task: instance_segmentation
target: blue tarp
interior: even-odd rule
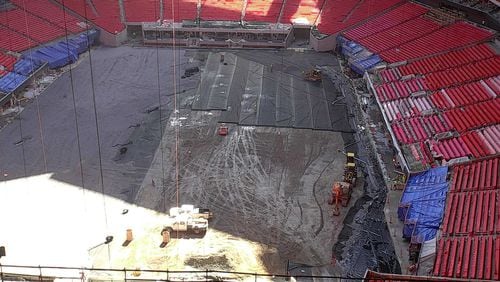
[[[336,41],[339,46],[342,46],[346,41],[347,43],[348,39],[344,37],[339,35],[339,37],[338,35]]]
[[[27,78],[31,73],[35,71],[46,62],[51,69],[58,68],[77,61],[79,55],[88,49],[90,45],[93,45],[99,34],[97,30],[91,30],[86,34],[82,34],[70,39],[67,41],[65,40],[45,46],[33,51],[27,51],[23,54],[22,59],[15,64],[13,71],[0,78],[0,91],[6,93],[10,93],[17,89]]]
[[[30,59],[47,62],[49,67],[49,68],[53,69],[67,65],[68,63],[72,63],[76,61],[78,57],[75,50],[68,52],[66,48],[58,43],[50,46],[43,47],[33,52],[30,52],[26,57]]]
[[[59,42],[56,44],[51,46],[56,50],[57,50],[62,53],[64,52],[65,53],[69,55],[69,58],[71,62],[76,62],[78,59],[79,55],[77,50],[78,46],[76,46],[68,42],[68,43],[65,41],[61,41],[63,42]]]
[[[27,77],[23,75],[12,72],[11,72],[0,78],[0,92],[9,93],[13,92],[15,90],[22,84],[27,80]]]
[[[25,52],[23,56],[25,59],[43,62],[47,62],[50,69],[58,68],[77,61],[78,59],[78,55],[82,53],[88,49],[90,45],[92,45],[98,35],[98,31],[89,31],[89,35],[83,34],[70,39],[61,41],[47,46],[42,47],[34,51]]]
[[[363,75],[365,71],[367,71],[371,69],[376,66],[376,65],[382,61],[379,55],[372,55],[366,58],[361,58],[354,61],[350,63],[350,66],[352,70],[361,75]]]
[[[88,40],[86,35],[82,34],[82,35],[76,37],[68,40],[70,45],[76,46],[77,53],[80,54],[84,52],[88,49],[89,44],[89,40]]]
[[[100,34],[100,30],[93,29],[88,31],[88,37],[89,45],[94,45],[98,40]],[[87,34],[84,35],[87,36]]]
[[[74,46],[78,46],[77,48],[78,54],[80,54],[86,51],[89,47],[90,46],[94,44],[97,39],[99,35],[98,31],[94,30],[90,30],[88,33],[88,37],[86,33],[85,33],[70,39],[69,40],[70,43],[76,45]]]
[[[430,169],[426,171],[416,174],[410,176],[405,187],[398,210],[398,218],[404,222],[403,237],[408,239],[415,236],[426,241],[435,238],[438,229],[441,223],[444,212],[445,201],[448,188],[448,183],[446,179],[448,170],[447,166]]]
[[[340,46],[342,46],[341,53],[346,56],[349,57],[351,57],[360,52],[364,50],[365,50],[365,48],[359,44],[355,42],[351,41],[346,41]]]
[[[37,60],[29,59],[24,58],[17,61],[15,65],[14,64],[13,72],[26,76],[28,76],[35,71],[43,64],[42,62]]]
[[[62,41],[58,43],[54,47],[57,49],[61,49],[66,52],[69,50],[70,54],[78,59],[79,51],[78,53],[79,46],[71,41],[71,40],[66,41]],[[68,50],[66,50],[67,48]]]

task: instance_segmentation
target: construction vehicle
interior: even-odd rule
[[[176,216],[185,214],[189,215],[194,218],[202,218],[208,220],[212,218],[213,218],[213,211],[212,213],[209,209],[203,208],[195,208],[194,205],[183,205],[180,207],[174,207],[169,210],[169,215],[172,216]]]
[[[182,232],[192,232],[196,234],[205,233],[208,228],[208,220],[204,218],[195,218],[188,214],[178,214],[180,215],[169,216],[162,230],[161,235],[163,236],[165,231],[171,233],[175,231]]]
[[[331,192],[331,196],[328,202],[331,205],[333,205],[333,215],[337,216],[340,215],[340,205],[346,207],[350,199],[352,193],[352,189],[356,183],[357,173],[354,153],[350,152],[345,154],[347,158],[346,163],[344,169],[343,180],[333,184]]]
[[[218,133],[221,136],[226,136],[228,133],[228,127],[224,124],[222,124],[219,126]]]
[[[346,154],[347,158],[346,163],[344,169],[343,182],[351,183],[350,184],[354,187],[356,183],[357,173],[354,153],[350,152],[349,152],[347,153]]]
[[[321,71],[317,69],[312,69],[305,72],[304,73],[304,78],[306,81],[319,82],[323,79],[322,78]]]
[[[333,205],[333,215],[338,216],[340,213],[340,205],[344,206],[345,207],[347,206],[351,196],[352,191],[351,186],[351,184],[346,182],[335,182],[333,186],[332,185],[331,197],[328,202],[331,205]]]

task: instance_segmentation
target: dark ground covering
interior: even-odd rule
[[[278,250],[279,258],[263,253],[263,258],[270,271],[283,271],[286,261],[325,269],[322,274],[342,273],[360,277],[367,267],[390,271],[396,269],[390,237],[386,231],[383,211],[385,191],[363,133],[358,133],[350,85],[341,74],[337,59],[333,55],[310,52],[255,50],[224,51],[226,65],[220,64],[220,51],[170,49],[162,48],[99,48],[92,51],[92,76],[88,57],[73,69],[72,76],[67,71],[39,97],[38,102],[27,105],[20,115],[0,131],[0,172],[5,173],[4,181],[50,172],[53,178],[162,212],[175,203],[174,130],[173,123],[180,123],[180,179],[183,199],[213,209],[218,215],[213,224],[214,228],[269,245]],[[332,182],[341,176],[345,158],[340,151],[355,151],[360,158],[368,162],[351,203],[345,219],[332,217],[327,202]],[[160,147],[162,168],[156,175],[156,185],[162,188],[146,197],[141,192],[145,183],[152,183],[146,176]],[[327,66],[336,74],[317,83],[303,81],[302,73],[317,65]],[[218,122],[232,123],[228,137],[224,139],[217,135]],[[173,120],[174,93],[183,120]],[[181,79],[187,68],[199,67],[202,71]],[[331,268],[332,249],[338,261],[337,268]],[[102,187],[100,175],[100,162],[103,170]],[[97,123],[94,117],[94,92]],[[73,101],[72,88],[76,93]]]

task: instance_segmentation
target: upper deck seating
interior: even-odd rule
[[[160,19],[160,2],[157,0],[124,0],[125,18],[127,22],[154,22]]]
[[[242,16],[243,0],[202,0],[201,11],[200,18],[204,20],[216,20],[239,21]]]
[[[26,10],[28,13],[33,15],[53,24],[62,29],[67,28],[69,33],[77,33],[83,31],[84,29],[80,24],[81,20],[77,18],[67,11],[65,11],[59,6],[47,0],[10,0],[21,10],[27,9]]]
[[[410,2],[404,4],[377,17],[363,24],[344,33],[344,36],[349,39],[356,41],[382,31],[398,25],[417,17],[427,12],[429,10],[423,6],[419,5]]]
[[[390,63],[412,59],[429,56],[433,54],[444,52],[468,45],[484,41],[492,37],[494,35],[491,31],[477,27],[469,23],[460,21],[444,27],[421,37],[380,53],[381,57],[386,61]],[[417,25],[415,29],[419,28]]]
[[[103,29],[108,32],[115,34],[122,31],[125,27],[125,26],[121,21],[118,1],[102,0],[94,0],[88,1],[72,0],[53,0],[58,2],[82,17],[87,19]]]
[[[164,19],[171,20],[176,21],[174,22],[179,22],[183,20],[195,20],[198,14],[197,10],[197,6],[198,0],[163,0]]]
[[[284,5],[282,15],[280,21],[282,23],[291,23],[300,24],[311,25],[315,24],[325,0],[287,0]]]
[[[255,21],[273,23],[277,23],[281,9],[283,4],[283,0],[276,0],[272,1],[266,0],[248,0],[245,12],[245,16],[244,21]]]
[[[335,34],[349,27],[351,27],[376,15],[390,8],[394,7],[402,2],[401,0],[328,0],[324,5],[319,17],[317,27],[320,32],[324,34]]]
[[[48,42],[64,35],[65,34],[63,29],[42,19],[33,15],[26,11],[17,8],[7,11],[0,12],[0,24],[7,28],[12,30],[36,41],[36,42],[43,43]]]

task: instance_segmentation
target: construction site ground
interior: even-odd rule
[[[0,131],[0,170],[4,176],[0,190],[0,214],[5,215],[0,241],[10,252],[1,262],[6,265],[46,265],[126,269],[212,270],[283,274],[289,271],[304,275],[348,275],[360,277],[366,268],[384,264],[387,271],[393,270],[396,262],[384,218],[385,189],[373,164],[364,135],[353,115],[353,97],[347,98],[339,115],[350,113],[352,132],[342,132],[292,128],[228,125],[228,136],[218,136],[220,111],[193,111],[189,108],[194,101],[200,74],[181,79],[180,75],[195,63],[196,51],[149,48],[116,47],[92,50],[92,70],[87,56],[42,91],[40,87],[31,87],[30,91],[39,95],[18,114],[3,118],[10,122]],[[164,248],[160,248],[162,224],[169,208],[181,204],[191,204],[212,210],[215,215],[205,235],[177,234]],[[341,216],[333,217],[328,201],[333,182],[341,179],[346,158],[343,151],[353,151],[364,161],[349,206],[341,209]],[[304,58],[300,52],[279,53],[275,51],[240,51],[246,59],[261,58],[261,63],[279,65],[285,59],[292,61]],[[323,56],[334,74],[329,77],[345,96],[354,95],[332,54],[314,54],[316,62]],[[120,278],[123,273],[92,272],[84,274],[96,279]],[[128,228],[132,230],[134,238],[126,247],[122,246]],[[136,278],[148,277],[146,272],[128,273]],[[114,236],[112,243],[103,244],[105,236]],[[295,66],[291,75],[297,75],[303,70]],[[57,270],[46,270],[54,275]]]

